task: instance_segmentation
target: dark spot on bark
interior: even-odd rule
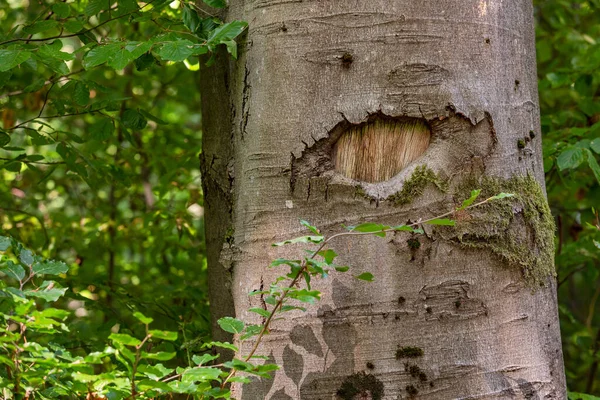
[[[529,133],[529,137],[532,139],[534,139],[536,135],[534,131],[532,130],[530,130]]]
[[[401,305],[403,305],[406,301],[405,297],[401,296],[398,299],[398,303]]]
[[[288,30],[287,25],[286,27],[285,23],[283,23],[280,29],[283,32],[287,32]]]
[[[516,89],[518,88],[520,84],[520,80],[515,80],[515,89]]]
[[[519,139],[517,142],[517,147],[520,149],[524,149],[526,144],[524,139]]]
[[[373,369],[375,368],[374,364],[371,362],[367,362],[366,365],[367,368],[372,370]]]
[[[461,304],[461,301],[460,300],[456,300],[455,302],[455,306],[456,308],[460,308]]]
[[[349,376],[344,380],[340,388],[337,392],[337,396],[341,399],[346,400],[358,400],[364,398],[368,398],[372,400],[382,400],[384,392],[384,384],[372,375],[368,375],[364,373],[358,373]]]
[[[397,349],[396,353],[396,357],[397,359],[406,358],[413,358],[422,357],[424,353],[422,349],[417,347],[405,346],[407,347],[402,347]]]
[[[409,248],[415,250],[420,248],[421,246],[421,245],[420,241],[416,238],[412,238],[407,240],[407,245],[408,243]]]
[[[343,66],[347,68],[349,68],[353,61],[354,61],[353,56],[351,53],[347,52],[341,56],[341,61]]]
[[[418,394],[418,389],[413,385],[407,385],[406,388],[407,393],[411,396],[414,396]]]
[[[433,312],[433,311],[432,307],[428,306],[425,309],[428,314],[432,314]]]
[[[539,400],[539,397],[537,391],[532,383],[529,382],[523,379],[517,379],[517,382],[519,386],[519,388],[525,399],[530,400]]]
[[[491,42],[490,38],[486,38],[485,41],[486,44],[490,44]]]

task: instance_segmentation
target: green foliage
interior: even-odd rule
[[[600,379],[598,375],[600,360],[600,315],[597,311],[600,276],[600,250],[593,244],[600,239],[600,225],[594,208],[598,209],[600,194],[600,170],[598,163],[600,140],[600,26],[600,4],[597,0],[564,2],[557,0],[535,1],[538,69],[544,160],[544,166],[549,203],[558,224],[556,260],[559,306],[567,380],[570,390],[600,395]],[[570,394],[569,398],[590,398],[585,395]]]

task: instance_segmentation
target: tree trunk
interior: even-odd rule
[[[422,236],[403,231],[380,237],[354,237],[331,243],[343,261],[352,267],[347,274],[335,273],[313,284],[323,294],[321,304],[305,312],[294,312],[277,321],[259,349],[282,367],[272,380],[259,380],[234,390],[233,398],[250,400],[263,399],[566,399],[553,268],[553,222],[545,199],[537,93],[532,2],[525,0],[503,2],[432,0],[231,0],[226,19],[244,19],[250,24],[237,61],[220,56],[216,66],[203,69],[204,144],[202,156],[213,319],[233,312],[247,322],[262,323],[249,307],[265,307],[259,296],[248,297],[250,291],[264,288],[285,271],[267,267],[273,258],[302,258],[303,246],[272,248],[271,243],[305,234],[298,219],[306,219],[329,235],[366,220],[393,226],[442,214],[460,205],[473,189],[482,189],[481,199],[506,191],[516,196],[455,215],[456,226],[428,226]],[[373,283],[362,282],[352,277],[367,271],[376,276]]]

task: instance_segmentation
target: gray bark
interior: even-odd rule
[[[527,0],[496,1],[486,0],[231,0],[226,18],[247,20],[250,25],[237,61],[220,58],[216,66],[202,69],[204,136],[202,160],[213,320],[234,313],[246,322],[261,323],[260,318],[246,310],[263,306],[260,298],[247,293],[265,287],[285,271],[266,268],[271,260],[280,257],[301,258],[303,247],[271,248],[271,243],[305,234],[297,220],[306,219],[328,234],[339,232],[342,226],[373,220],[393,226],[449,211],[464,199],[465,187],[482,183],[487,178],[533,177],[543,187],[532,4]],[[428,228],[417,249],[409,244],[411,233],[344,239],[331,245],[352,270],[346,275],[335,274],[314,284],[324,297],[317,308],[291,314],[275,323],[259,349],[282,367],[272,380],[260,380],[233,390],[236,399],[545,399],[566,399],[554,279],[542,265],[542,254],[551,244],[542,242],[523,204],[516,202],[508,218],[504,213],[491,221],[476,213],[464,216],[466,228]],[[333,143],[349,128],[372,119],[410,118],[423,120],[431,129],[431,143],[425,153],[386,182],[359,182],[336,172],[332,155]],[[443,191],[431,183],[407,201],[393,201],[423,165],[447,183]],[[523,254],[502,250],[481,241],[510,238],[528,250]],[[368,284],[352,277],[368,270],[376,279]],[[410,348],[423,350],[419,357],[404,357]]]

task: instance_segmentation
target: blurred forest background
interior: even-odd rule
[[[186,8],[165,6],[155,18],[133,20],[136,2],[121,1],[112,15],[92,0],[84,5],[20,0],[0,0],[0,113],[0,234],[13,237],[41,256],[64,261],[71,268],[58,282],[69,289],[54,306],[69,311],[69,331],[56,340],[70,348],[83,347],[88,353],[101,348],[115,327],[138,336],[144,328],[132,314],[137,311],[154,318],[153,327],[179,331],[178,340],[164,344],[165,350],[177,353],[176,359],[184,359],[210,338],[203,219],[203,202],[198,159],[202,139],[200,105],[198,51],[193,54],[165,43],[155,55],[143,47],[148,38],[160,35],[176,43],[184,26],[206,41],[220,22],[209,15],[200,20]],[[547,193],[558,226],[556,263],[562,337],[569,390],[600,395],[600,218],[600,169],[597,164],[600,152],[600,0],[535,0],[539,88]],[[97,32],[108,37],[139,41],[140,52],[128,58],[113,49],[111,54],[77,55],[85,49],[86,26],[76,12],[88,17],[99,14]],[[57,34],[55,20],[64,21],[64,30],[76,33],[62,39],[63,51],[70,46],[68,57],[49,42],[31,53],[27,60],[14,59],[11,27],[29,23],[29,38]],[[234,53],[231,42],[243,27],[213,45],[224,44]],[[40,45],[18,42],[23,46]]]

